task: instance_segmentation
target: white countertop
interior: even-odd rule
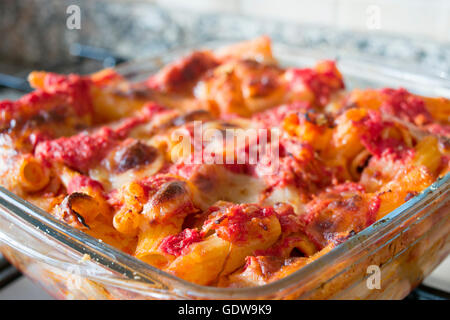
[[[450,293],[450,256],[448,256],[424,281],[423,283],[428,286]]]

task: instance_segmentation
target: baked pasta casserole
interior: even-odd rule
[[[69,225],[171,274],[197,284],[222,287],[243,287],[264,285],[291,274],[380,219],[419,193],[449,171],[450,99],[420,96],[401,88],[345,90],[344,80],[334,61],[322,61],[310,68],[281,67],[272,55],[270,38],[262,37],[215,50],[196,51],[172,63],[142,82],[132,83],[111,68],[87,76],[34,72],[29,75],[29,82],[35,90],[16,101],[0,101],[0,184],[21,197],[33,203]]]

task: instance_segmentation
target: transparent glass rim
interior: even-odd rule
[[[271,283],[256,287],[236,288],[219,288],[194,284],[151,266],[58,220],[46,212],[0,186],[0,205],[16,217],[65,246],[82,255],[88,254],[91,260],[107,270],[122,276],[115,283],[121,285],[126,283],[139,290],[161,290],[177,296],[202,298],[229,299],[269,296],[301,283],[306,284],[327,267],[356,253],[374,240],[386,234],[419,212],[427,201],[447,196],[450,191],[450,172],[418,195],[402,205],[380,220],[365,229],[327,253],[286,277]],[[274,51],[278,59],[278,51],[284,52],[280,63],[286,62],[292,65],[307,64],[322,58],[330,58],[338,60],[340,70],[346,75],[356,74],[360,78],[362,69],[369,79],[373,81],[374,75],[381,79],[389,79],[391,83],[403,86],[409,89],[419,88],[425,94],[450,97],[450,85],[447,80],[437,77],[430,77],[408,71],[404,71],[359,57],[340,55],[330,56],[330,53],[299,49],[276,44]],[[151,73],[171,59],[175,58],[198,47],[212,48],[226,44],[222,41],[171,50],[166,54],[144,60],[125,64],[118,67],[118,71],[128,77],[135,79],[147,72]],[[111,282],[107,279],[98,276],[97,280]],[[6,214],[1,209],[0,214]],[[288,62],[292,59],[296,63]]]

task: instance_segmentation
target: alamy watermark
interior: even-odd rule
[[[193,131],[185,128],[179,128],[172,133],[171,139],[174,143],[170,156],[173,162],[188,164],[204,164],[253,165],[258,166],[258,175],[272,175],[278,172],[279,167],[280,133],[278,128],[272,128],[268,129],[260,128],[246,128],[248,129],[235,128],[217,129],[219,128],[209,127],[200,121],[194,121]]]
[[[366,281],[366,285],[369,290],[380,289],[381,289],[381,270],[379,266],[377,265],[371,265],[367,267],[366,273],[369,274],[369,275]]]
[[[366,27],[370,30],[377,30],[381,29],[381,10],[379,6],[375,5],[369,5],[366,9],[366,13],[367,17],[366,22]]]
[[[77,5],[69,5],[66,10],[66,13],[68,16],[66,20],[66,25],[69,30],[80,30],[81,28],[81,10],[79,6]]]

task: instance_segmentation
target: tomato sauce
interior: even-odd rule
[[[393,125],[392,123],[382,120],[381,113],[373,110],[369,110],[367,116],[360,120],[355,122],[356,125],[360,127],[363,132],[361,136],[361,142],[368,150],[371,154],[377,157],[386,156],[391,156],[395,159],[402,159],[411,154],[412,150],[405,145],[403,141],[395,138],[383,138],[382,134],[384,129]]]
[[[162,251],[166,253],[171,255],[178,256],[186,254],[189,248],[193,243],[200,242],[202,239],[202,235],[198,230],[194,229],[185,228],[183,231],[178,234],[169,236],[163,239],[159,247]]]
[[[275,210],[271,207],[262,207],[252,204],[242,204],[240,205],[233,205],[222,211],[214,212],[212,213],[210,218],[205,222],[204,226],[207,229],[215,230],[217,235],[224,240],[232,242],[246,241],[249,230],[249,224],[252,219],[261,219],[269,217],[275,214]]]
[[[76,112],[79,116],[91,113],[93,112],[93,107],[90,89],[92,82],[89,77],[83,77],[75,74],[63,75],[52,73],[48,73],[44,80],[44,84],[45,90],[51,93],[65,93],[68,95],[70,104],[71,104]]]
[[[290,81],[290,89],[294,90],[305,87],[312,91],[315,97],[316,103],[322,106],[327,105],[330,100],[332,94],[336,91],[345,87],[341,77],[336,71],[335,61],[324,61],[321,66],[326,70],[319,70],[308,68],[301,69],[295,68],[288,69],[286,72],[286,76]]]
[[[432,117],[426,108],[424,100],[410,93],[406,90],[402,88],[398,89],[385,88],[380,92],[387,98],[382,104],[380,108],[381,112],[396,116],[403,120],[411,122],[417,125],[421,125],[429,123],[433,121]]]
[[[83,172],[88,170],[91,166],[105,157],[109,150],[117,144],[118,135],[110,128],[104,127],[93,134],[83,133],[70,137],[64,137],[53,140],[43,142],[38,144],[35,151],[35,156],[47,161],[56,161],[61,162],[72,168]]]

